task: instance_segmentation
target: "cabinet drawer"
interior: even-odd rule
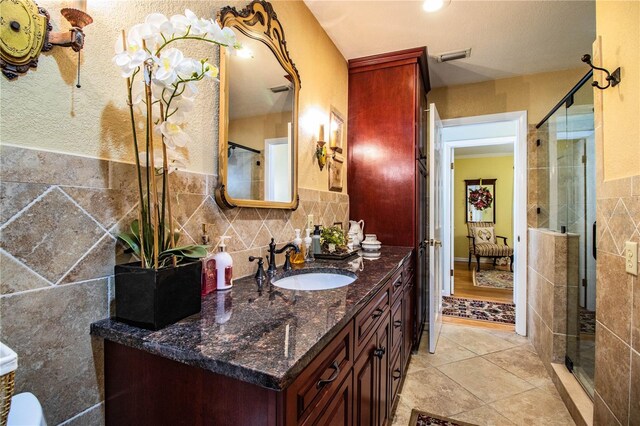
[[[403,278],[403,269],[401,268],[396,272],[394,273],[390,281],[391,283],[390,292],[391,290],[391,296],[392,304],[402,293],[404,283]]]
[[[398,392],[399,388],[402,381],[402,374],[403,370],[401,360],[400,352],[398,352],[390,365],[390,379],[389,377],[391,393],[390,405],[392,407]]]
[[[319,406],[324,407],[333,397],[337,391],[339,386],[350,373],[353,363],[352,323],[349,323],[309,365],[287,390],[287,404],[291,410],[295,406],[296,419],[292,422],[287,421],[288,424],[300,424],[306,422],[307,417]]]
[[[391,283],[387,282],[378,292],[374,297],[357,315],[355,319],[355,356],[357,357],[360,352],[367,341],[379,325],[389,313],[390,301],[390,291]]]
[[[391,309],[391,352],[394,353],[401,346],[402,342],[403,330],[404,326],[403,323],[402,300],[400,297],[394,304]]]

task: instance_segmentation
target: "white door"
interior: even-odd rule
[[[429,256],[429,351],[434,354],[442,325],[442,290],[444,279],[444,272],[442,266],[443,215],[442,188],[442,123],[434,103],[429,106],[429,215],[429,235],[430,239]]]

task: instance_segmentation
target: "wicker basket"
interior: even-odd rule
[[[6,426],[11,405],[11,400],[14,392],[15,384],[15,370],[1,376],[0,377],[0,426]]]

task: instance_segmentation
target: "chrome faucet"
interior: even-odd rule
[[[290,254],[290,250],[293,249],[297,253],[299,253],[299,249],[294,243],[289,243],[285,245],[279,249],[276,249],[276,245],[273,237],[269,245],[269,266],[266,272],[271,275],[275,274],[276,270],[275,255],[280,254],[286,251],[285,256],[285,263],[283,269],[285,271],[291,270]]]

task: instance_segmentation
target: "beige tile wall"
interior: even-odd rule
[[[594,424],[599,425],[640,425],[640,279],[626,273],[623,254],[625,240],[640,242],[640,176],[604,182],[599,170],[598,174],[597,205],[598,238],[596,318],[596,338],[595,403]]]
[[[528,305],[528,325],[529,337],[549,372],[553,377],[551,363],[555,362],[564,363],[564,358],[566,351],[567,335],[572,327],[567,327],[567,293],[578,289],[578,264],[568,264],[568,252],[577,248],[578,239],[575,235],[552,232],[547,230],[529,228],[528,275],[527,297]]]
[[[534,228],[546,228],[549,224],[549,209],[548,202],[549,180],[548,157],[548,132],[544,128],[538,131],[534,124],[530,124],[528,130],[528,203],[527,214],[528,226]]]
[[[135,169],[132,165],[88,158],[0,145],[0,196],[2,208],[0,218],[0,339],[19,354],[19,366],[16,377],[16,392],[31,391],[42,401],[48,423],[55,424],[69,420],[69,424],[95,424],[103,419],[103,395],[102,342],[89,336],[89,323],[109,316],[114,263],[127,259],[114,235],[126,228],[137,213]],[[294,228],[304,228],[307,214],[313,214],[317,222],[326,225],[341,222],[347,225],[349,205],[347,194],[300,189],[300,206],[296,211],[244,208],[221,210],[211,196],[216,184],[216,176],[177,172],[171,175],[174,214],[182,232],[182,242],[200,242],[201,223],[207,223],[210,236],[230,235],[229,250],[234,260],[234,276],[239,277],[253,274],[256,267],[248,262],[248,255],[265,255],[267,245],[272,237],[280,244],[294,238]]]

